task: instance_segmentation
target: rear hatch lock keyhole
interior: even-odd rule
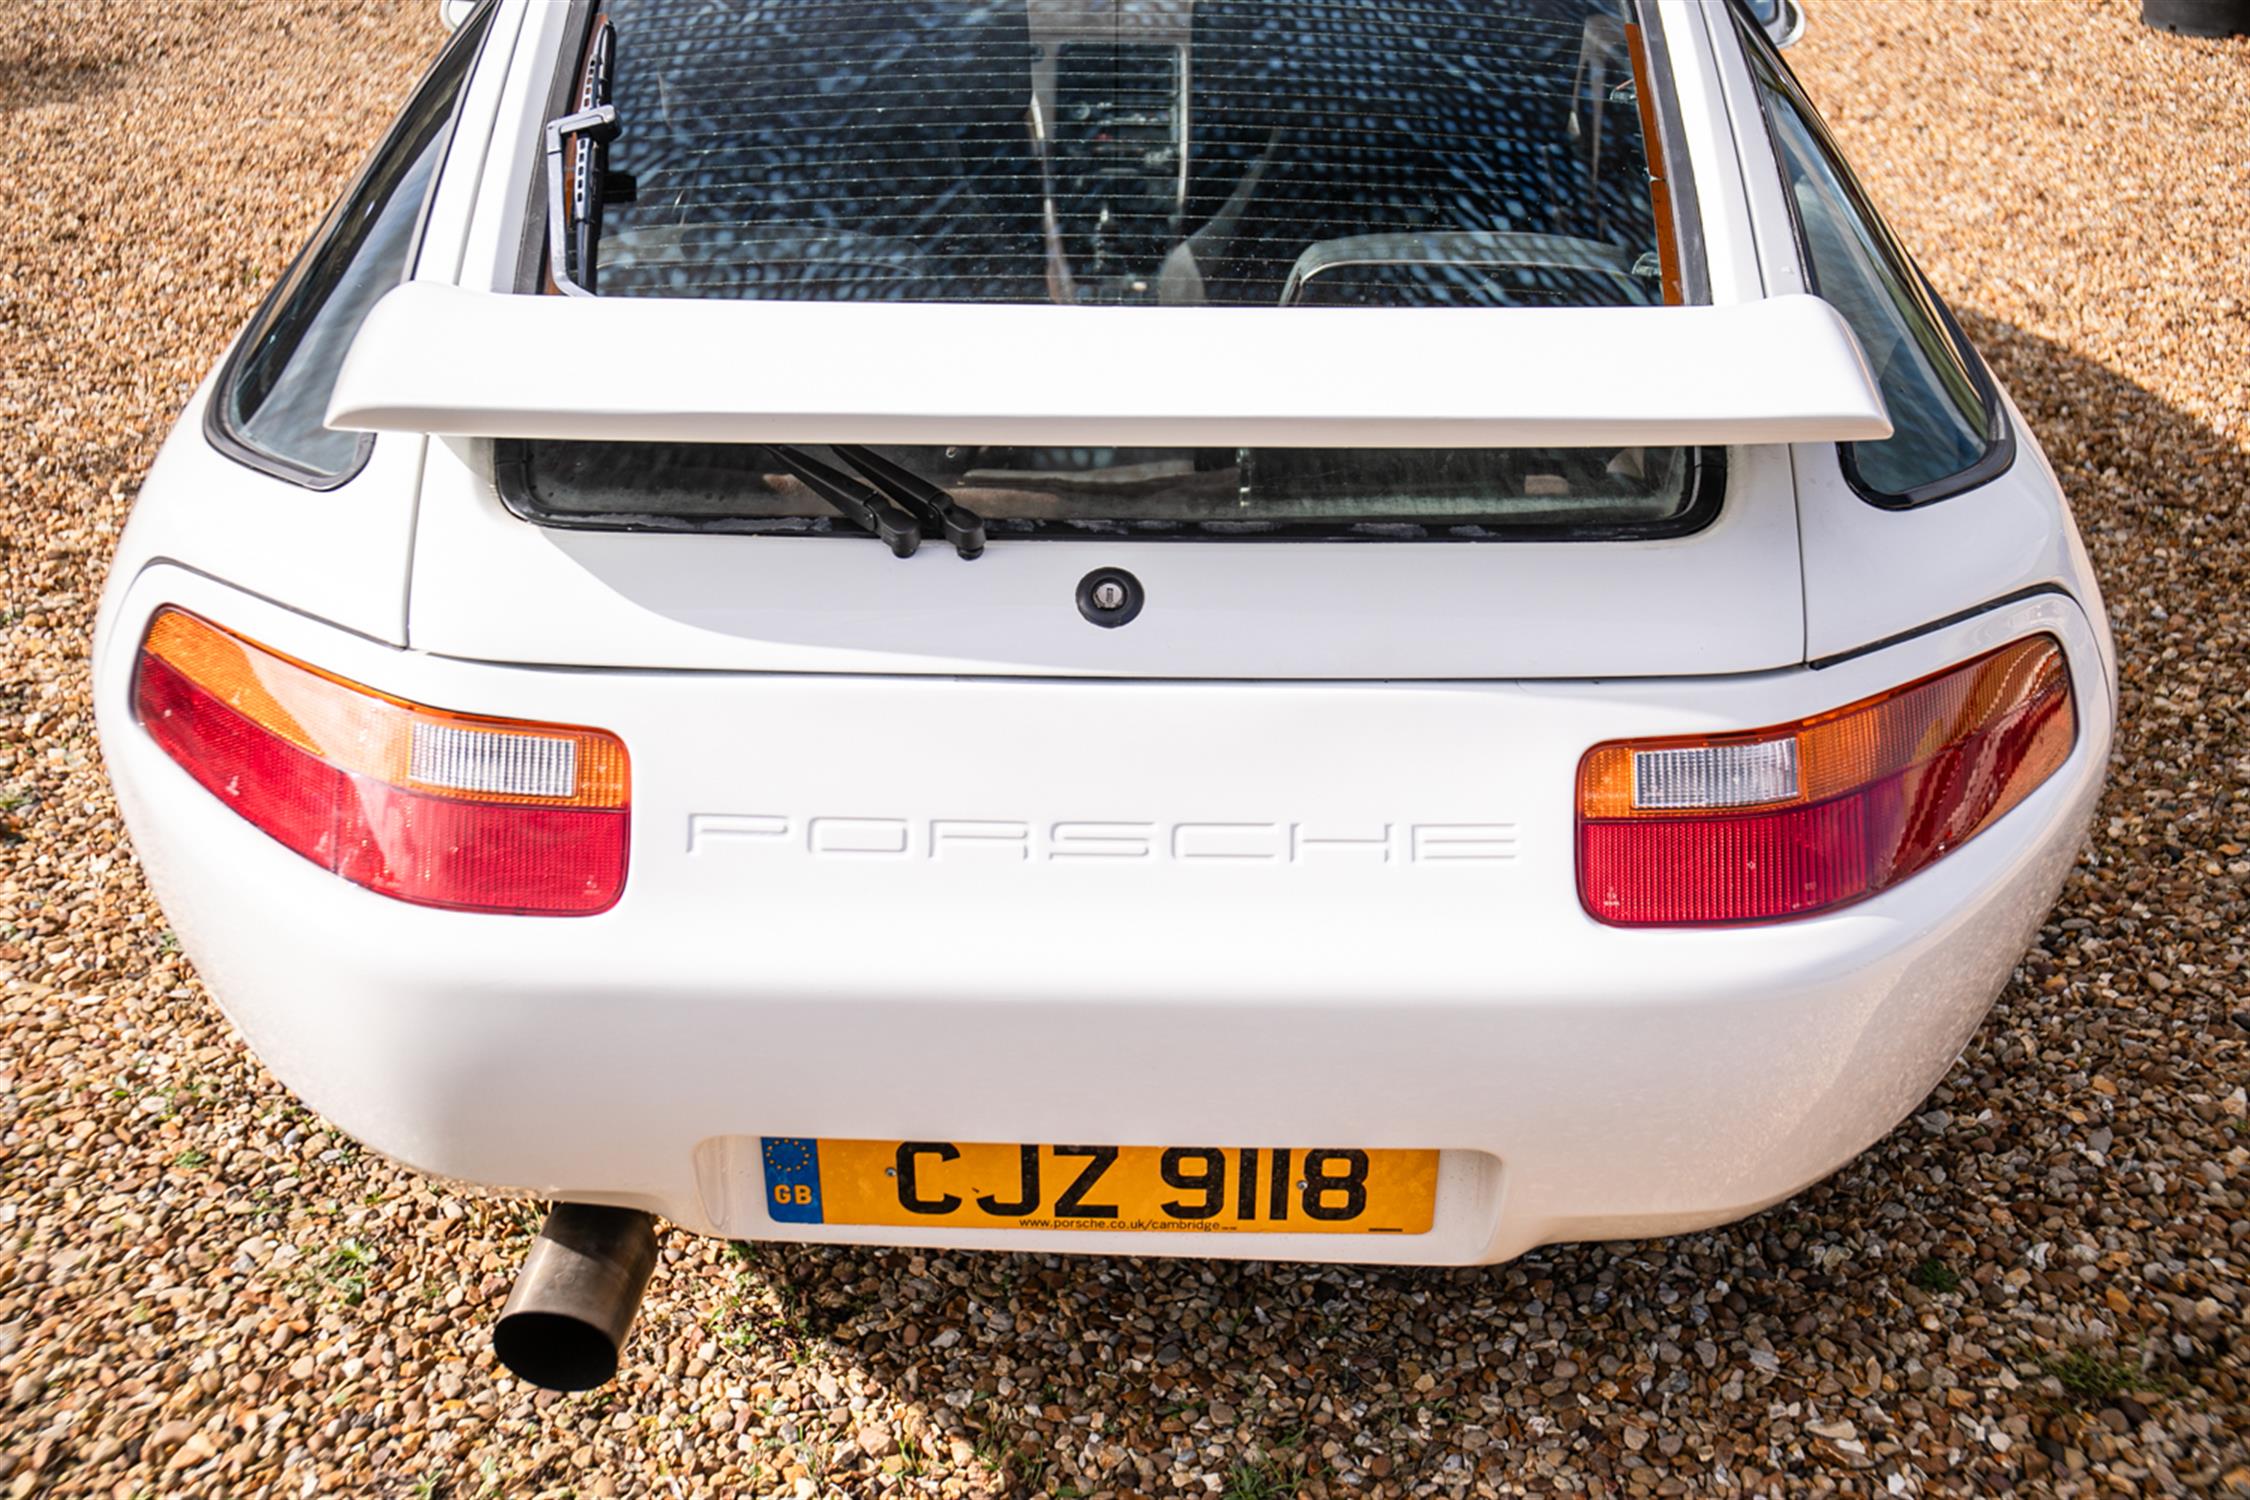
[[[1078,609],[1085,619],[1102,628],[1117,628],[1130,622],[1139,614],[1145,602],[1145,591],[1136,576],[1121,569],[1103,568],[1091,572],[1080,581],[1076,593]]]

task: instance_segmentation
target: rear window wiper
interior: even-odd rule
[[[831,451],[896,503],[926,524],[938,527],[963,560],[973,560],[983,553],[987,540],[984,520],[978,514],[953,500],[947,491],[877,452],[859,445],[830,445]]]
[[[776,463],[844,517],[881,538],[899,558],[910,557],[919,547],[923,526],[939,528],[963,559],[973,559],[982,554],[987,539],[983,520],[972,511],[956,503],[941,488],[876,453],[855,445],[830,445],[830,451],[858,472],[845,473],[789,445],[767,444],[766,450]]]
[[[620,135],[621,124],[612,96],[616,46],[616,29],[605,21],[589,45],[578,112],[547,122],[545,152],[548,186],[550,276],[558,290],[567,295],[594,296],[604,201],[631,202],[635,195],[631,175],[609,171],[609,143]],[[565,163],[565,144],[575,141],[577,150],[567,171]]]
[[[901,559],[912,556],[921,542],[921,519],[901,508],[881,489],[823,463],[790,446],[768,444],[765,450],[780,467],[849,521],[878,536]]]

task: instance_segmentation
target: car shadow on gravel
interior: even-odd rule
[[[855,1367],[1020,1495],[1164,1490],[1215,1473],[1229,1496],[1275,1496],[1315,1487],[1451,1488],[1481,1471],[1524,1478],[1551,1464],[1629,1488],[1861,1476],[1974,1468],[1998,1483],[2042,1482],[2109,1452],[2146,1417],[2218,1430],[2204,1454],[2173,1444],[2183,1472],[2207,1462],[2243,1409],[2249,1344],[2224,1265],[2241,1251],[2242,1178],[2211,1172],[2245,1137],[2224,1101],[2239,1084],[2250,1017],[2222,978],[2150,980],[2150,907],[2193,913],[2200,926],[2168,935],[2171,968],[2222,977],[2242,964],[2243,887],[2171,831],[2142,835],[2148,768],[2234,767],[2250,749],[2233,713],[2147,727],[2136,713],[2145,692],[2240,704],[2250,683],[2234,615],[2191,642],[2199,686],[2165,685],[2181,636],[2161,603],[2183,587],[2237,599],[2250,576],[2235,502],[2250,494],[2250,452],[2132,383],[2044,338],[1972,313],[1964,319],[2046,445],[2104,576],[2124,655],[2119,765],[2086,860],[1993,1015],[1917,1114],[1832,1178],[1743,1223],[1669,1240],[1546,1247],[1504,1267],[1434,1270],[761,1246],[740,1250],[746,1279],[771,1293],[741,1338],[778,1342],[796,1358]]]
[[[131,81],[134,65],[133,60],[98,56],[37,54],[27,59],[0,58],[0,76],[6,80],[0,91],[0,117],[47,106],[80,104],[107,94]]]

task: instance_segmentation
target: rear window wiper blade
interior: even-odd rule
[[[768,444],[765,448],[774,461],[844,518],[879,537],[898,558],[912,557],[921,542],[921,520],[900,507],[882,490],[858,478],[831,467],[790,446]]]
[[[637,194],[631,175],[609,171],[609,145],[621,134],[621,121],[613,100],[616,41],[615,28],[605,21],[592,39],[582,80],[579,111],[547,122],[545,156],[548,184],[550,277],[564,295],[595,296],[604,201],[631,202]],[[576,151],[566,168],[566,147],[575,144]]]
[[[955,501],[946,490],[874,450],[862,446],[830,444],[830,450],[901,507],[920,518],[923,523],[939,528],[963,560],[974,560],[984,552],[987,539],[985,523],[977,513]]]

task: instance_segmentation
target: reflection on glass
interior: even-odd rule
[[[983,516],[997,535],[1042,531],[1254,533],[1307,524],[1385,533],[1474,535],[1564,529],[1578,534],[1641,529],[1679,519],[1695,495],[1695,463],[1686,451],[1669,448],[1499,450],[1062,448],[897,446],[877,449]],[[680,524],[746,531],[829,530],[835,513],[757,445],[540,442],[526,445],[518,492],[548,519],[590,521],[661,517]]]
[[[621,189],[606,206],[599,255],[603,295],[1274,306],[1290,301],[1377,305],[1630,305],[1657,300],[1657,245],[1639,103],[1618,0],[1186,0],[608,0],[617,43],[613,93],[623,127],[609,158]],[[1345,245],[1357,247],[1350,267],[1319,272]]]

